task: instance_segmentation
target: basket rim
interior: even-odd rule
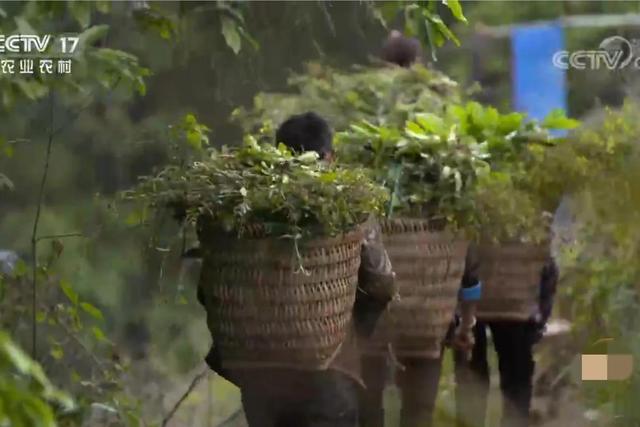
[[[198,232],[198,238],[202,245],[206,247],[208,242],[218,242],[222,241],[231,242],[252,242],[252,244],[260,244],[260,242],[293,242],[297,239],[292,236],[267,235],[264,226],[260,225],[250,228],[250,233],[244,233],[240,235],[233,231],[231,232],[223,230],[221,227],[210,227]],[[349,230],[338,233],[334,235],[319,234],[308,236],[303,236],[298,239],[298,244],[300,248],[313,248],[331,246],[354,243],[362,240],[364,236],[364,230],[363,225],[358,225]]]
[[[421,231],[428,232],[443,232],[448,231],[448,221],[444,218],[424,218],[405,216],[389,218],[389,217],[379,219],[380,226],[385,233],[391,228],[397,228],[401,229],[396,233]]]

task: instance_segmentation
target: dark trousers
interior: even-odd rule
[[[273,376],[243,382],[241,389],[243,407],[249,427],[357,427],[358,421],[357,383],[338,371],[324,371],[322,372],[305,372],[284,376]]]
[[[484,427],[490,384],[490,375],[487,354],[487,344],[486,327],[490,327],[498,359],[500,378],[500,386],[503,398],[503,406],[502,427],[528,427],[529,413],[532,394],[532,380],[534,371],[533,350],[537,330],[533,322],[513,321],[478,323],[474,331],[476,341],[470,362],[466,362],[461,354],[455,354],[456,395],[458,427]]]
[[[405,370],[397,370],[396,381],[401,393],[402,401],[400,427],[431,427],[441,370],[442,359],[399,358],[399,362],[404,366]],[[383,397],[388,371],[385,357],[366,356],[362,358],[362,371],[365,384],[367,388],[360,393],[360,427],[384,427],[384,416]]]

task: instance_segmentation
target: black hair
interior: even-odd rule
[[[406,37],[394,29],[390,34],[383,46],[382,51],[382,58],[387,62],[395,64],[402,67],[408,68],[420,59],[422,54],[421,49],[420,42],[415,38]]]
[[[319,155],[321,159],[332,152],[332,132],[327,122],[320,116],[314,112],[307,112],[302,114],[292,116],[280,125],[276,133],[276,143],[282,143],[295,152],[300,153],[310,151],[315,151]]]

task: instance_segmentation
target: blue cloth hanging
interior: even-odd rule
[[[552,110],[560,108],[567,112],[567,98],[566,75],[565,70],[555,67],[552,61],[554,53],[564,49],[564,30],[558,22],[550,24],[516,27],[511,33],[512,61],[513,103],[515,110],[526,113],[532,118],[541,120],[549,114]]]

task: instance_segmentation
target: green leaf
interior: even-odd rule
[[[97,308],[91,304],[87,302],[83,302],[79,304],[81,305],[80,306],[83,310],[94,318],[98,320],[104,320],[104,318],[102,312]]]
[[[434,114],[430,113],[417,113],[415,119],[420,126],[425,130],[432,133],[438,134],[442,134],[445,130],[445,126],[444,122],[442,118]]]
[[[101,13],[108,13],[110,9],[110,1],[106,0],[96,0],[94,3],[96,10],[100,12]]]
[[[14,271],[14,277],[19,278],[25,276],[28,270],[28,267],[24,260],[20,259],[16,262],[16,263]]]
[[[203,149],[202,148],[202,138],[200,133],[194,130],[188,130],[186,134],[187,143],[193,148],[197,150]]]
[[[424,24],[427,35],[427,39],[430,48],[433,61],[437,61],[436,46],[436,32],[433,27],[432,23],[428,19],[424,19]]]
[[[21,91],[25,96],[31,100],[36,100],[42,97],[47,94],[49,90],[47,86],[35,80],[27,80],[20,78],[12,80],[19,87]]]
[[[10,158],[14,155],[14,150],[11,144],[4,137],[0,136],[0,153],[4,153],[6,157]]]
[[[55,343],[53,347],[50,351],[50,355],[56,360],[59,360],[63,358],[64,354],[63,348],[62,347],[59,343]]]
[[[79,1],[71,1],[68,3],[68,7],[74,19],[80,24],[83,29],[89,27],[91,20],[92,2],[84,1]]]
[[[139,10],[135,13],[134,17],[137,23],[145,30],[154,32],[159,35],[163,40],[170,40],[176,31],[176,25],[171,18],[162,14],[157,10],[148,8],[143,10]]]
[[[94,336],[97,340],[103,342],[107,342],[109,341],[106,337],[103,331],[99,328],[94,326],[92,329],[91,329]]]
[[[0,174],[0,190],[5,189],[10,190],[10,191],[14,190],[14,185],[12,181],[5,175],[1,173]]]
[[[441,40],[436,40],[437,44],[440,48],[444,43],[445,39],[451,40],[458,46],[460,46],[460,42],[453,32],[449,29],[440,16],[432,14],[433,15],[428,16],[427,20],[433,23],[441,37]]]
[[[417,123],[413,121],[409,121],[406,125],[406,130],[417,134],[423,134],[426,129],[422,127]]]
[[[141,224],[146,221],[148,216],[148,212],[146,208],[138,208],[140,209],[135,209],[128,214],[125,219],[125,224],[132,226]]]
[[[442,0],[442,3],[447,6],[457,20],[462,21],[460,22],[468,23],[467,19],[466,18],[463,13],[462,7],[459,1],[460,0]]]
[[[514,112],[504,115],[500,116],[498,122],[498,129],[502,135],[506,135],[512,132],[520,129],[524,120],[525,116],[524,114]]]
[[[239,53],[241,49],[241,37],[238,28],[237,23],[232,19],[225,16],[221,16],[222,31],[226,44],[232,49],[235,54]]]
[[[563,109],[554,109],[541,123],[542,126],[550,129],[563,130],[568,130],[573,129],[579,126],[580,122],[574,119],[568,118],[565,113]]]
[[[105,37],[109,30],[109,25],[97,25],[89,28],[79,34],[78,49],[83,50],[93,45],[97,41]]]
[[[375,7],[379,12],[379,19],[381,18],[383,20],[383,24],[386,28],[387,23],[392,22],[397,18],[402,7],[402,2],[396,1],[385,1],[383,2],[373,2]]]
[[[6,18],[7,16],[6,12],[1,8],[0,9],[0,18]]]
[[[420,33],[419,26],[419,15],[415,12],[419,11],[420,7],[418,4],[412,3],[405,7],[404,11],[405,19],[405,31],[411,36],[415,36]]]
[[[312,151],[310,151],[297,156],[297,160],[301,162],[301,163],[308,164],[313,163],[317,161],[319,157],[317,153]]]
[[[67,281],[65,279],[61,279],[59,283],[62,290],[72,304],[77,305],[79,301],[79,297],[77,293],[73,290],[71,284]]]
[[[242,36],[252,47],[256,51],[260,49],[260,45],[258,41],[254,38],[246,31],[244,27],[240,26],[238,28]]]
[[[23,352],[18,346],[14,344],[4,332],[0,332],[0,355],[10,360],[10,362],[17,371],[23,374],[28,374],[32,366],[32,362],[26,353]]]

